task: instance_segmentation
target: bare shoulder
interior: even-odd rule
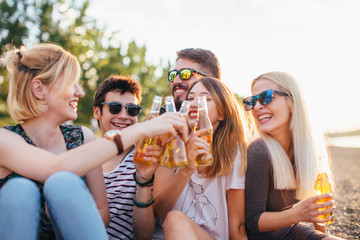
[[[26,143],[22,137],[14,132],[6,129],[4,128],[0,128],[0,145],[5,145],[9,146],[6,144],[12,144],[13,142],[17,142],[21,144],[22,142],[25,143]]]
[[[16,149],[23,149],[23,147],[27,147],[28,145],[24,139],[19,135],[11,131],[4,128],[0,128],[0,156],[2,156],[2,158],[0,158],[0,162],[1,160],[5,160],[7,159],[9,155],[13,154]]]
[[[84,126],[81,126],[83,132],[84,138],[84,143],[86,143],[96,140],[95,133],[94,135],[93,131],[88,128]]]

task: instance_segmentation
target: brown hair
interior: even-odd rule
[[[105,102],[105,95],[109,92],[118,92],[122,94],[129,92],[135,95],[139,103],[141,102],[141,98],[142,90],[141,86],[137,81],[132,78],[128,76],[116,75],[112,76],[111,76],[103,81],[98,88],[95,94],[94,101],[94,106],[99,106],[101,111],[101,102]]]
[[[202,68],[200,70],[207,74],[211,77],[213,77],[219,80],[221,80],[221,71],[219,62],[217,58],[214,53],[213,53],[209,50],[207,50],[199,48],[187,48],[181,50],[177,52],[177,60],[181,58],[184,58],[192,60],[199,64]]]
[[[213,78],[207,77],[201,79],[192,85],[188,92],[188,95],[194,86],[200,82],[202,83],[212,96],[217,108],[219,114],[224,116],[224,120],[222,120],[213,134],[213,141],[212,145],[213,151],[213,165],[206,168],[205,173],[205,177],[213,177],[217,175],[227,175],[233,168],[235,158],[239,150],[241,157],[241,161],[240,176],[245,173],[247,165],[247,143],[249,135],[249,132],[246,124],[244,110],[239,105],[233,93],[221,82]]]

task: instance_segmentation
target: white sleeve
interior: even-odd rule
[[[245,189],[245,175],[244,173],[241,177],[240,174],[241,159],[241,155],[240,151],[238,151],[234,161],[234,167],[232,171],[227,175],[226,176],[226,190],[233,189]]]

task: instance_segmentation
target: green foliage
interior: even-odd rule
[[[86,11],[90,3],[86,0],[82,1],[28,0],[9,1],[3,0],[0,4],[0,48],[2,53],[11,46],[31,45],[40,42],[53,42],[68,50],[78,58],[83,71],[80,83],[86,94],[79,102],[78,114],[79,114],[78,122],[88,122],[92,116],[93,97],[97,87],[103,80],[112,75],[130,75],[141,83],[144,92],[142,104],[144,110],[140,116],[140,120],[146,115],[155,94],[163,96],[171,94],[166,75],[171,66],[168,62],[164,67],[161,61],[158,67],[146,61],[146,47],[137,45],[133,40],[124,52],[117,32],[110,32],[105,28],[99,28],[95,20],[86,16]],[[2,69],[0,73],[0,117],[7,116],[5,105],[8,86],[6,71]]]

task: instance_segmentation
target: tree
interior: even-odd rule
[[[163,67],[161,59],[159,67],[146,62],[146,47],[137,45],[134,41],[128,45],[126,54],[123,53],[120,39],[117,32],[110,32],[105,28],[99,28],[95,20],[85,15],[89,4],[89,0],[68,2],[63,0],[59,1],[35,0],[8,1],[4,0],[0,6],[0,46],[2,53],[11,45],[18,47],[22,45],[30,45],[40,42],[51,42],[59,44],[76,56],[80,63],[83,73],[80,83],[86,94],[79,102],[78,114],[79,114],[78,122],[88,123],[92,115],[92,106],[94,93],[97,87],[103,80],[111,75],[118,74],[130,75],[141,83],[144,93],[142,105],[145,110],[151,106],[152,99],[155,94],[163,96],[171,94],[166,75],[170,67],[169,63]],[[5,78],[6,74],[3,69],[0,73],[0,117],[8,115],[4,107],[8,86],[7,81],[1,81]],[[146,115],[146,111],[142,111],[141,116]]]

